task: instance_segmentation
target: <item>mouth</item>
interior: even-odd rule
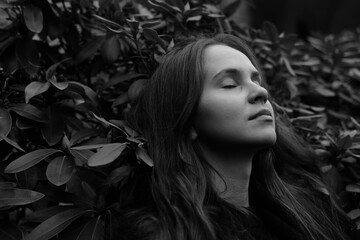
[[[252,120],[260,117],[266,119],[264,118],[269,119],[273,120],[272,119],[272,115],[271,113],[268,109],[265,109],[261,110],[258,112],[254,114],[249,117],[249,120]]]

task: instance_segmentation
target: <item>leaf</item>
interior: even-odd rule
[[[354,220],[360,217],[360,209],[355,209],[351,210],[351,211],[347,213],[347,215],[350,219]]]
[[[29,5],[25,5],[23,9],[23,14],[26,26],[27,26],[29,30],[36,33],[40,33],[42,31],[43,27],[43,14],[41,10],[37,7],[31,4],[27,4]]]
[[[104,239],[104,235],[105,229],[103,219],[102,221],[101,216],[98,216],[97,219],[93,219],[88,222],[84,227],[76,239],[77,240],[102,240]]]
[[[67,82],[59,82],[57,81],[55,75],[53,78],[48,81],[54,86],[60,90],[62,90],[66,89],[69,85],[69,83]]]
[[[52,65],[46,70],[46,80],[48,81],[52,80],[55,75],[56,70],[58,67],[59,66],[66,61],[70,60],[70,58],[65,58],[67,59],[63,59],[63,60]]]
[[[40,62],[40,53],[38,47],[38,41],[33,40],[29,38],[20,38],[17,42],[15,52],[17,61],[20,63],[21,68],[23,68],[31,77],[35,78],[37,73],[40,68],[39,64]]]
[[[93,112],[90,112],[90,113],[94,118],[108,126],[109,125],[121,131],[123,130],[119,128],[119,127],[103,118],[98,116]]]
[[[338,141],[337,145],[339,149],[349,149],[347,148],[351,147],[353,141],[351,137],[348,135],[347,135],[343,137]]]
[[[242,2],[242,0],[238,0],[234,1],[229,4],[222,9],[222,10],[226,16],[231,16],[239,7]]]
[[[32,120],[34,121],[46,123],[48,119],[47,118],[45,114],[42,111],[30,104],[22,103],[18,103],[11,107],[10,110],[15,112],[21,116]]]
[[[120,45],[118,40],[116,36],[115,35],[111,37],[105,40],[106,41],[102,44],[101,51],[101,55],[104,60],[108,63],[112,63],[113,62],[119,57],[120,51]]]
[[[97,36],[85,45],[83,49],[78,53],[75,59],[75,64],[79,64],[93,56],[101,46],[105,40],[105,36]]]
[[[360,193],[360,185],[356,184],[348,184],[346,187],[346,191],[356,193]]]
[[[147,76],[143,74],[133,73],[129,73],[125,74],[122,72],[120,72],[115,75],[116,76],[111,77],[109,81],[107,82],[103,88],[104,89],[105,89],[111,86],[115,85],[132,80],[134,80],[140,78],[145,77]]]
[[[84,163],[87,163],[90,158],[90,157],[95,153],[89,150],[80,150],[70,149],[70,153],[74,158],[79,160]]]
[[[16,183],[12,182],[0,182],[0,189],[11,189],[15,187],[16,187]]]
[[[34,81],[32,82],[26,86],[25,91],[25,103],[28,103],[31,98],[44,92],[48,90],[50,86],[50,83],[48,82],[44,82]]]
[[[105,182],[105,184],[111,184],[116,183],[122,180],[128,176],[132,173],[133,167],[129,166],[124,166],[117,168],[110,173]]]
[[[146,84],[147,79],[141,79],[133,82],[130,86],[128,90],[128,97],[130,101],[134,101],[139,98]]]
[[[7,136],[9,133],[11,129],[12,125],[12,119],[10,113],[5,109],[0,107],[0,131],[1,135]],[[2,140],[1,136],[0,138],[0,142]]]
[[[113,101],[112,106],[113,107],[115,107],[119,105],[124,104],[124,103],[129,101],[128,93],[126,92],[124,93],[123,93]]]
[[[17,143],[4,135],[0,132],[0,138],[7,142],[7,143],[11,145],[17,149],[23,152],[25,152]]]
[[[36,187],[36,183],[37,185],[39,179],[38,175],[38,171],[36,167],[32,167],[18,173],[17,172],[15,176],[17,181],[21,188],[32,189],[33,189]]]
[[[26,236],[25,240],[40,240],[40,239],[44,240],[52,238],[63,230],[76,219],[89,212],[89,210],[86,210],[78,208],[73,208],[75,209],[70,209],[57,214],[51,217],[44,222],[39,225],[27,236]]]
[[[29,129],[38,127],[38,124],[28,119],[20,117],[19,116],[16,120],[16,126],[21,130]]]
[[[157,32],[155,30],[148,28],[144,28],[143,30],[143,34],[145,38],[149,40],[155,42],[153,43],[158,43],[163,50],[166,51],[167,48],[166,45],[163,40],[159,37]]]
[[[125,148],[126,147],[126,143],[112,143],[114,144],[109,144],[109,145],[102,148],[89,159],[88,164],[90,166],[99,166],[108,164],[114,161],[122,152]]]
[[[323,87],[325,86],[320,85],[316,87],[315,90],[318,93],[322,96],[327,97],[333,97],[337,95],[332,91],[330,89]]]
[[[65,126],[64,121],[61,114],[60,113],[60,109],[53,107],[49,106],[48,109],[48,122],[42,125],[41,130],[42,135],[45,141],[51,146],[55,145],[56,144],[62,139],[64,132]]]
[[[266,21],[265,21],[263,25],[263,30],[266,32],[270,39],[273,43],[277,43],[279,40],[279,34],[277,29],[275,25],[270,22]]]
[[[22,171],[27,169],[33,166],[41,161],[47,157],[55,153],[61,152],[60,150],[52,149],[39,149],[24,155],[10,163],[5,169],[6,174],[7,173],[14,173]]]
[[[91,129],[83,129],[79,131],[78,131],[71,137],[70,142],[70,146],[72,146],[79,143],[80,142],[94,136],[96,136],[100,134],[100,132],[99,130]]]
[[[67,88],[73,89],[73,91],[82,95],[84,94],[91,100],[93,104],[98,106],[99,104],[96,93],[89,87],[85,85],[78,82],[73,81],[69,81],[69,87]]]
[[[288,71],[292,76],[296,76],[296,74],[290,64],[288,59],[285,57],[281,57],[281,60],[285,65]]]
[[[74,171],[74,163],[72,159],[67,156],[61,156],[54,158],[49,164],[46,171],[46,175],[49,181],[55,185],[60,186],[68,182],[70,179]]]
[[[24,205],[35,202],[36,201],[44,197],[45,195],[41,193],[25,189],[18,189],[14,188],[12,189],[0,189],[0,207],[9,206],[13,206]]]
[[[66,206],[54,206],[39,210],[27,214],[26,219],[27,221],[32,222],[36,222],[40,223],[45,221],[47,219],[59,213],[69,209],[71,209],[74,207]]]
[[[148,0],[147,2],[158,11],[164,11],[173,15],[174,17],[176,13],[181,13],[181,11],[178,7],[172,6],[166,3],[167,2],[162,2],[154,0]]]
[[[82,190],[82,194],[81,195],[85,197],[87,199],[93,202],[94,204],[95,202],[97,197],[96,192],[87,182],[83,181],[81,183]]]
[[[153,167],[154,164],[152,159],[150,157],[146,151],[143,147],[139,146],[136,150],[136,156],[138,160],[141,160],[147,164],[148,166]]]
[[[73,150],[85,150],[96,149],[112,145],[115,143],[104,143],[106,144],[101,144],[87,145],[77,146],[70,148]]]

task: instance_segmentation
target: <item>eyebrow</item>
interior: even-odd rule
[[[212,80],[216,80],[225,75],[236,75],[240,76],[242,73],[243,72],[235,68],[227,68],[222,70],[216,74],[215,75],[212,79]],[[261,81],[262,79],[261,73],[256,70],[255,71],[251,71],[251,79],[258,78],[256,77],[260,78]]]

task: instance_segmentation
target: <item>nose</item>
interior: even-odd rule
[[[253,86],[251,90],[250,89],[249,98],[249,103],[253,104],[257,103],[261,103],[264,104],[268,101],[269,95],[267,90],[263,87],[254,83],[252,84]]]

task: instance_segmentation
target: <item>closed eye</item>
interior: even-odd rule
[[[221,88],[228,89],[234,88],[238,86],[238,82],[233,79],[233,77],[227,76],[226,77],[222,79],[221,84]]]
[[[229,89],[237,87],[237,85],[225,85],[223,86],[222,87],[222,88],[227,89]]]

